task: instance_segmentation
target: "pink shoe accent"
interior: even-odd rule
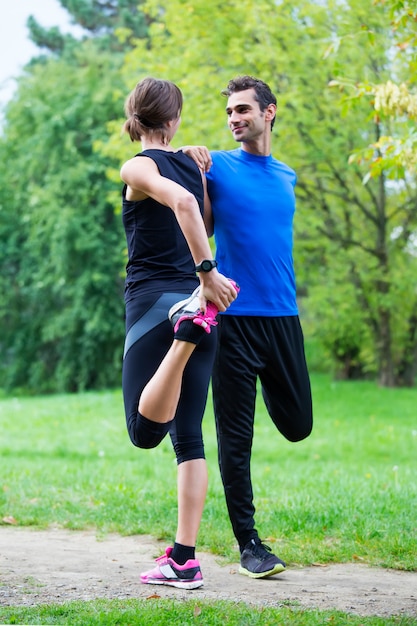
[[[170,556],[172,552],[172,547],[167,547],[165,554],[156,559],[157,566],[153,569],[141,574],[141,582],[144,584],[157,584],[171,586],[191,590],[199,587],[203,585],[203,581],[199,561],[195,559],[190,559],[183,565],[177,564]]]
[[[211,332],[211,326],[217,325],[216,317],[218,313],[218,308],[210,301],[207,302],[206,312],[202,314],[199,308],[199,301],[200,285],[189,297],[184,300],[180,301],[173,305],[168,313],[168,317],[173,325],[174,333],[176,333],[181,323],[186,320],[191,320],[195,324],[202,327],[208,334]],[[231,283],[234,287],[237,293],[241,290],[234,280],[229,279]]]
[[[209,335],[211,331],[211,326],[216,326],[217,324],[216,317],[218,313],[218,309],[216,305],[208,300],[205,315],[200,312],[193,318],[193,323],[202,327],[206,331]],[[231,283],[235,289],[239,294],[240,288],[235,281],[229,279]]]
[[[202,327],[206,332],[206,333],[210,334],[211,330],[211,326],[215,326],[219,323],[215,319],[218,313],[218,309],[216,305],[209,301],[208,300],[205,314],[200,312],[194,317],[193,322],[195,324]]]
[[[174,333],[176,333],[181,323],[186,320],[193,320],[196,314],[194,313],[191,315],[186,314],[180,317],[175,324],[173,329],[174,331]]]

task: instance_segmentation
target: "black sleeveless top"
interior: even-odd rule
[[[190,250],[172,209],[150,198],[139,201],[130,201],[126,199],[126,184],[122,191],[123,205],[122,217],[127,241],[128,257],[125,296],[126,300],[139,294],[154,292],[174,291],[185,292],[192,291],[198,284],[194,263]],[[201,214],[203,214],[204,194],[200,171],[194,161],[182,152],[169,152],[152,148],[136,155],[149,157],[155,162],[161,175],[176,182],[185,188],[195,196],[199,205]]]

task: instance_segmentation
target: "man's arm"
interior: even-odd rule
[[[203,146],[185,146],[181,148],[184,153],[195,161],[202,173],[204,192],[204,223],[208,237],[212,236],[214,232],[214,224],[210,199],[207,190],[207,182],[203,172],[208,172],[212,165],[212,160],[211,155],[207,147]]]
[[[204,195],[204,212],[203,216],[205,228],[206,228],[207,236],[210,237],[214,234],[214,221],[211,204],[210,198],[208,194],[207,185],[207,181],[205,175],[202,174],[203,181]]]

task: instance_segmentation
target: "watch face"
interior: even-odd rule
[[[200,264],[196,266],[196,271],[199,272],[199,271],[204,272],[210,272],[213,268],[217,267],[217,263],[215,260],[211,260],[205,259],[206,260],[202,260]]]

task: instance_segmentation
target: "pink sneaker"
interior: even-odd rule
[[[156,559],[157,565],[154,569],[148,571],[141,574],[141,583],[146,584],[151,584],[166,585],[189,590],[199,588],[204,584],[201,572],[199,561],[195,559],[190,559],[183,565],[178,565],[170,556],[172,552],[172,547],[167,547],[165,554]]]
[[[192,320],[194,324],[201,326],[208,334],[211,332],[211,326],[217,325],[216,317],[218,313],[218,309],[212,302],[208,301],[205,314],[201,313],[199,306],[199,299],[200,287],[199,285],[188,298],[178,302],[171,307],[169,311],[168,316],[174,328],[174,332],[176,332],[181,322],[185,320]],[[237,292],[239,292],[240,288],[233,280],[229,279]]]

